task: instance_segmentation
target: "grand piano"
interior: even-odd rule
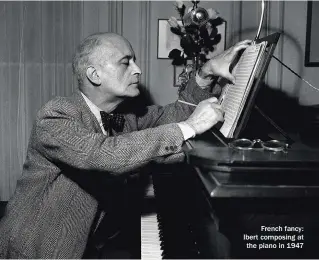
[[[264,140],[277,139],[288,145],[284,151],[266,151],[261,147],[244,150],[230,146],[234,138],[226,139],[215,129],[188,141],[185,145],[186,158],[184,163],[159,168],[152,173],[153,188],[149,197],[154,203],[153,213],[147,212],[141,222],[142,228],[141,259],[160,258],[182,259],[245,258],[318,258],[316,238],[319,231],[319,211],[316,206],[319,200],[319,149],[308,146],[297,137],[289,135],[258,107],[258,92],[276,44],[269,48],[263,64],[265,67],[254,81],[254,85],[235,132],[235,138],[260,139]],[[276,232],[284,240],[269,240],[261,241],[261,236],[277,234],[261,227],[273,227],[284,231]],[[268,42],[278,42],[279,33],[268,37]],[[299,240],[293,240],[287,235],[302,235]],[[298,227],[302,231],[286,231]],[[251,247],[248,243],[255,244],[257,248]]]

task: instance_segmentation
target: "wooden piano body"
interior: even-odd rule
[[[288,155],[259,151],[229,151],[228,144],[231,140],[227,140],[213,130],[187,142],[185,146],[186,159],[185,163],[166,167],[153,174],[158,216],[157,220],[161,250],[164,258],[189,258],[193,259],[238,258],[319,258],[319,253],[316,249],[316,235],[319,231],[319,211],[316,206],[319,199],[319,149],[311,149],[293,140],[255,105],[255,99],[280,34],[274,34],[267,39],[275,43],[269,48],[264,64],[265,68],[261,72],[249,97],[234,135],[235,138],[271,138],[249,120],[252,111],[258,114],[280,134],[282,139],[291,145],[288,151]],[[261,226],[301,226],[304,230],[303,248],[287,248],[287,240],[284,249],[249,249],[242,235],[261,235]],[[261,241],[251,241],[257,244]]]

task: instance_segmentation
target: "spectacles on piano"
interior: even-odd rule
[[[253,150],[251,149],[258,150],[263,150],[261,151],[267,150],[265,151],[279,152],[283,151],[283,152],[287,151],[287,150],[289,146],[288,144],[278,140],[263,141],[259,139],[250,140],[248,139],[243,138],[241,139],[237,139],[229,143],[229,147],[241,150]]]

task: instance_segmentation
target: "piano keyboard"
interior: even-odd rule
[[[145,204],[148,209],[141,218],[141,259],[174,259],[197,258],[199,257],[199,253],[192,229],[189,222],[191,213],[186,210],[191,202],[187,197],[186,191],[180,188],[181,194],[176,193],[176,188],[180,179],[174,175],[168,174],[154,174],[150,181],[154,181],[154,188],[153,186],[153,182],[149,185],[145,199],[148,199],[148,204]],[[186,201],[181,201],[181,195]]]
[[[161,248],[161,243],[159,225],[157,218],[157,212],[151,212],[141,216],[141,259],[162,259],[163,250]],[[150,180],[151,182],[147,188],[146,194],[145,198],[153,200],[151,203],[155,204],[154,189],[152,181],[152,177]]]
[[[162,256],[163,252],[161,248],[160,232],[158,226],[157,216],[156,212],[146,216],[142,216],[141,221],[141,259],[162,259]]]

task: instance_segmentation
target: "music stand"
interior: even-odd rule
[[[277,44],[280,36],[280,32],[278,32],[257,40],[256,41],[257,44],[265,41],[267,42],[266,51],[263,53],[262,60],[255,75],[254,81],[247,98],[240,116],[234,133],[233,138],[227,138],[216,129],[212,129],[211,131],[215,136],[224,146],[228,146],[228,144],[231,140],[239,138],[246,126],[251,113],[254,107],[265,120],[266,120],[276,129],[287,139],[289,143],[292,143],[293,141],[284,130],[283,130],[272,120],[257,106],[255,105],[255,101],[262,82],[266,73],[271,59]]]

